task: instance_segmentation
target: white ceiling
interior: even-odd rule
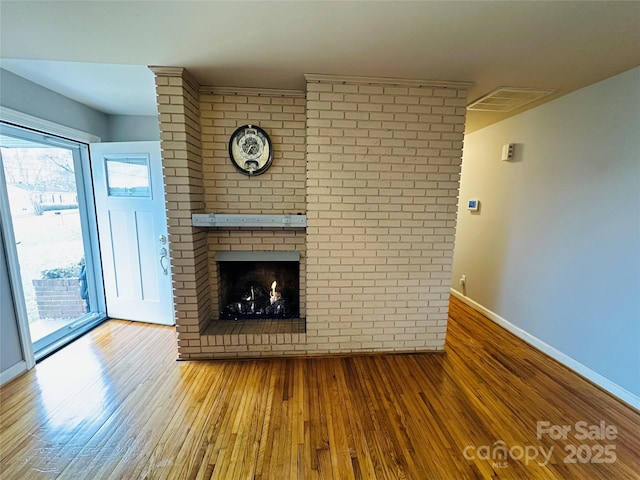
[[[202,85],[294,89],[304,89],[304,73],[369,76],[433,80],[471,81],[469,102],[501,86],[550,88],[558,91],[543,102],[640,65],[640,2],[570,1],[541,2],[521,1],[359,1],[355,2],[309,1],[220,2],[216,1],[67,1],[41,2],[1,0],[0,7],[0,67],[110,114],[155,114],[153,78],[145,65],[186,67]],[[509,113],[469,112],[467,131],[473,131],[524,109]]]

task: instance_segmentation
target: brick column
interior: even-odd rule
[[[156,88],[159,116],[168,225],[179,358],[186,359],[201,352],[200,332],[209,320],[210,314],[209,280],[206,230],[191,227],[191,213],[204,212],[199,95],[199,84],[184,68],[170,67],[150,67],[156,77]]]
[[[467,84],[448,82],[431,83],[407,80],[307,75],[307,338],[309,352],[329,352],[443,350],[445,341],[465,114]]]

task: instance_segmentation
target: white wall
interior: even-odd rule
[[[110,138],[109,130],[108,115],[93,109],[25,79],[5,70],[0,69],[0,105],[29,115],[95,135],[104,140]]]
[[[574,367],[576,363],[604,378],[605,388],[610,381],[638,398],[640,393],[640,72],[639,67],[469,135],[465,137],[452,287],[524,332],[525,336],[543,343]],[[501,146],[506,143],[517,143],[513,162],[501,162]],[[470,197],[481,201],[480,213],[472,213],[465,208]],[[461,275],[466,275],[466,293],[458,284]]]
[[[109,115],[109,142],[116,142],[145,141],[160,141],[160,134],[158,116],[144,116],[122,115]]]

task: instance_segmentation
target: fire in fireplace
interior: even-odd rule
[[[281,260],[277,258],[279,255],[263,255],[268,252],[248,252],[243,256],[233,251],[234,255],[227,255],[226,260],[218,258],[220,319],[272,319],[299,318],[299,261]]]

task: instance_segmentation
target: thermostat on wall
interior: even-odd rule
[[[479,207],[479,200],[476,199],[472,199],[468,201],[468,210],[473,211],[478,211]]]

